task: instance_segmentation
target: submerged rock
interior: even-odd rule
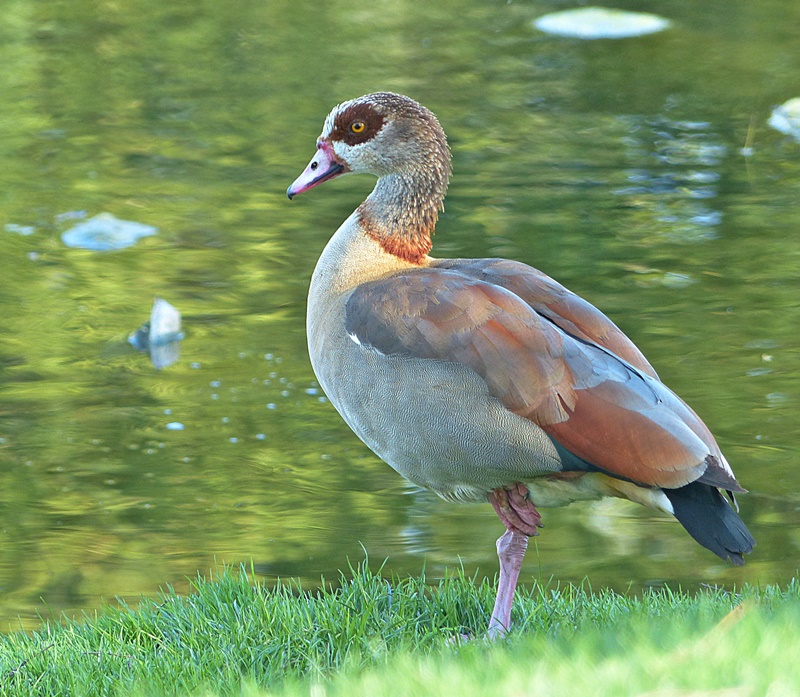
[[[88,249],[94,251],[108,251],[121,249],[131,246],[137,242],[140,238],[155,235],[158,231],[156,227],[136,222],[121,220],[109,213],[102,213],[76,225],[62,234],[62,240],[68,247]]]
[[[156,298],[151,313],[150,320],[130,335],[128,341],[137,350],[149,352],[152,364],[158,369],[171,365],[178,360],[180,353],[179,342],[184,336],[181,330],[181,316],[179,311],[168,302],[160,298]]]
[[[613,9],[596,7],[588,7],[551,13],[542,16],[534,21],[534,26],[541,31],[556,35],[590,40],[595,39],[616,39],[640,36],[662,31],[670,26],[670,21],[655,14],[631,12]]]
[[[4,231],[25,236],[33,235],[36,231],[36,227],[32,226],[21,225],[13,223],[9,223],[4,225]]]
[[[800,141],[800,98],[793,98],[774,109],[768,121],[768,125],[782,133],[789,135]]]

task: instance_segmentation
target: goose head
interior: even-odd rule
[[[434,114],[411,98],[390,92],[377,92],[339,104],[328,114],[318,140],[316,152],[303,172],[286,191],[290,199],[336,177],[349,173],[367,173],[379,177],[375,189],[357,211],[359,224],[365,233],[377,241],[385,251],[413,263],[422,263],[431,247],[430,241],[446,191],[451,169],[450,154],[445,134]]]
[[[327,181],[346,173],[368,173],[380,178],[393,175],[443,181],[445,188],[450,171],[450,156],[445,134],[434,114],[411,98],[390,92],[380,92],[366,95],[340,104],[333,109],[325,120],[322,132],[317,141],[317,151],[304,171],[286,191],[290,199]]]

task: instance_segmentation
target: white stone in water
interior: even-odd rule
[[[138,350],[149,352],[153,365],[158,369],[166,367],[176,362],[180,356],[179,342],[184,336],[181,330],[181,316],[179,311],[168,302],[160,298],[156,298],[151,312],[150,321],[131,334],[128,339],[129,343]]]
[[[168,302],[160,298],[156,298],[151,313],[149,339],[149,347],[152,364],[158,369],[166,367],[176,362],[179,357],[179,342],[183,337],[181,330],[181,316],[179,311]]]
[[[768,125],[782,133],[789,135],[800,141],[800,98],[793,98],[774,109],[768,121]]]
[[[670,21],[655,14],[630,12],[614,9],[595,7],[587,7],[578,9],[549,13],[538,18],[533,22],[536,28],[546,33],[562,36],[584,39],[616,39],[640,36],[662,31],[670,26]]]
[[[162,344],[178,340],[182,338],[181,327],[181,316],[179,311],[167,301],[160,298],[156,298],[151,312],[150,325],[150,334],[149,338],[151,347],[155,344]]]
[[[62,234],[62,240],[68,247],[88,249],[94,251],[108,251],[122,249],[133,245],[142,237],[154,235],[158,232],[156,227],[136,222],[121,220],[109,213],[102,213],[74,226]]]

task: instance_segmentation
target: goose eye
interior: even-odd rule
[[[350,131],[355,134],[360,134],[364,132],[366,128],[366,124],[362,121],[355,121],[350,124]]]

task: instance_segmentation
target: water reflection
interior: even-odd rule
[[[788,52],[776,68],[773,49],[800,8],[758,9],[746,2],[686,6],[668,33],[622,42],[566,42],[534,33],[530,5],[446,1],[425,7],[410,2],[361,8],[249,1],[229,6],[165,5],[147,1],[108,5],[78,1],[67,4],[12,3],[7,9],[0,58],[16,70],[0,72],[6,118],[0,121],[5,193],[0,198],[0,302],[5,311],[0,332],[0,620],[37,625],[36,612],[90,610],[104,598],[151,593],[166,582],[185,590],[185,579],[220,562],[250,561],[268,578],[294,576],[314,584],[368,552],[376,567],[389,555],[389,571],[437,576],[461,561],[469,572],[494,573],[498,523],[489,506],[456,506],[410,489],[358,442],[318,391],[305,350],[304,311],[308,278],[326,238],[364,197],[372,182],[362,178],[333,182],[326,194],[289,208],[283,195],[332,103],[378,88],[408,92],[437,111],[451,138],[456,173],[434,243],[438,256],[512,256],[542,268],[608,312],[640,345],[659,372],[708,422],[750,494],[742,498],[743,517],[760,542],[744,570],[726,568],[665,518],[605,503],[545,512],[546,526],[522,574],[625,588],[670,580],[691,587],[701,582],[784,581],[795,571],[800,550],[796,453],[800,444],[797,275],[796,201],[800,195],[800,167],[792,143],[765,126],[770,107],[791,95],[800,58]],[[75,221],[63,212],[103,211],[158,227],[160,233],[109,255],[70,249],[59,238]],[[159,372],[125,343],[155,297],[166,297],[180,310],[187,330],[179,361]],[[746,141],[753,146],[747,161],[738,152]]]
[[[725,160],[727,148],[708,122],[673,121],[663,117],[654,120],[629,117],[623,120],[629,133],[622,141],[633,166],[627,171],[628,185],[615,191],[630,208],[649,214],[642,219],[641,228],[644,235],[663,235],[678,241],[690,242],[715,239],[723,217],[721,211],[714,208],[711,200],[717,197],[719,183],[722,177],[719,169]]]

